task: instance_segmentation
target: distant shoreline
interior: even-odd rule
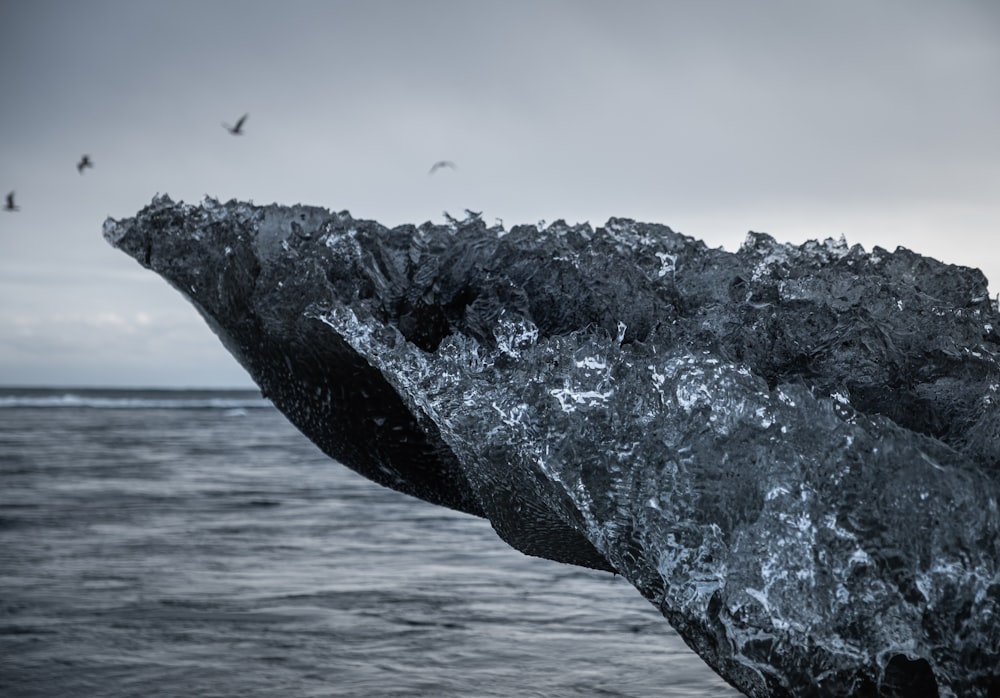
[[[0,393],[5,394],[18,392],[33,393],[64,393],[68,392],[105,393],[115,392],[128,393],[159,393],[166,394],[189,393],[240,393],[261,395],[258,387],[215,387],[193,386],[188,387],[154,386],[109,386],[87,385],[26,385],[0,385]]]
[[[244,409],[273,408],[272,402],[262,397],[258,389],[241,388],[229,389],[199,388],[107,388],[0,386],[0,409],[20,408],[29,409],[74,408],[127,409]]]

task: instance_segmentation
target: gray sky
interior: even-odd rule
[[[185,2],[33,0],[0,4],[0,195],[15,189],[20,212],[0,212],[0,385],[249,386],[249,380],[189,304],[163,281],[102,241],[102,220],[132,216],[159,191],[192,203],[203,197],[320,205],[389,224],[443,220],[442,211],[483,210],[487,221],[500,216],[506,225],[561,218],[600,225],[613,215],[658,222],[732,251],[752,229],[791,243],[841,236],[866,248],[904,246],[951,263],[980,267],[1000,292],[1000,4],[992,0],[689,1],[612,2],[528,1]],[[245,136],[236,138],[221,129],[247,111]],[[441,158],[459,165],[428,177],[428,167]],[[96,166],[79,176],[74,165],[87,152]]]

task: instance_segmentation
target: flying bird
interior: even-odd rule
[[[7,194],[6,199],[6,204],[4,208],[5,211],[16,211],[20,208],[14,204],[14,196],[15,192],[13,190]]]
[[[445,160],[441,160],[434,163],[430,169],[428,174],[432,175],[438,170],[445,167],[453,169],[457,169],[455,163],[450,161]]]
[[[79,173],[83,175],[83,170],[89,167],[93,168],[94,166],[88,155],[84,154],[81,158],[76,167],[77,167]]]
[[[248,116],[248,114],[242,115],[233,127],[225,123],[221,124],[233,135],[242,135],[242,128],[244,123]]]
[[[228,124],[223,122],[222,126],[228,131],[235,136],[243,136],[243,122],[246,121],[249,114],[245,114],[240,117],[239,121],[237,121],[235,126],[231,126]]]

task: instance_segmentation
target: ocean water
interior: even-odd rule
[[[486,521],[434,506],[379,487],[326,457],[253,392],[7,390],[0,390],[0,696],[18,696],[262,696],[531,696],[728,697],[739,696],[686,647],[658,612],[621,578],[525,556],[501,543]]]

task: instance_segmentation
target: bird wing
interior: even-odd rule
[[[249,114],[244,114],[236,123],[234,127],[234,130],[240,130],[248,115]]]

